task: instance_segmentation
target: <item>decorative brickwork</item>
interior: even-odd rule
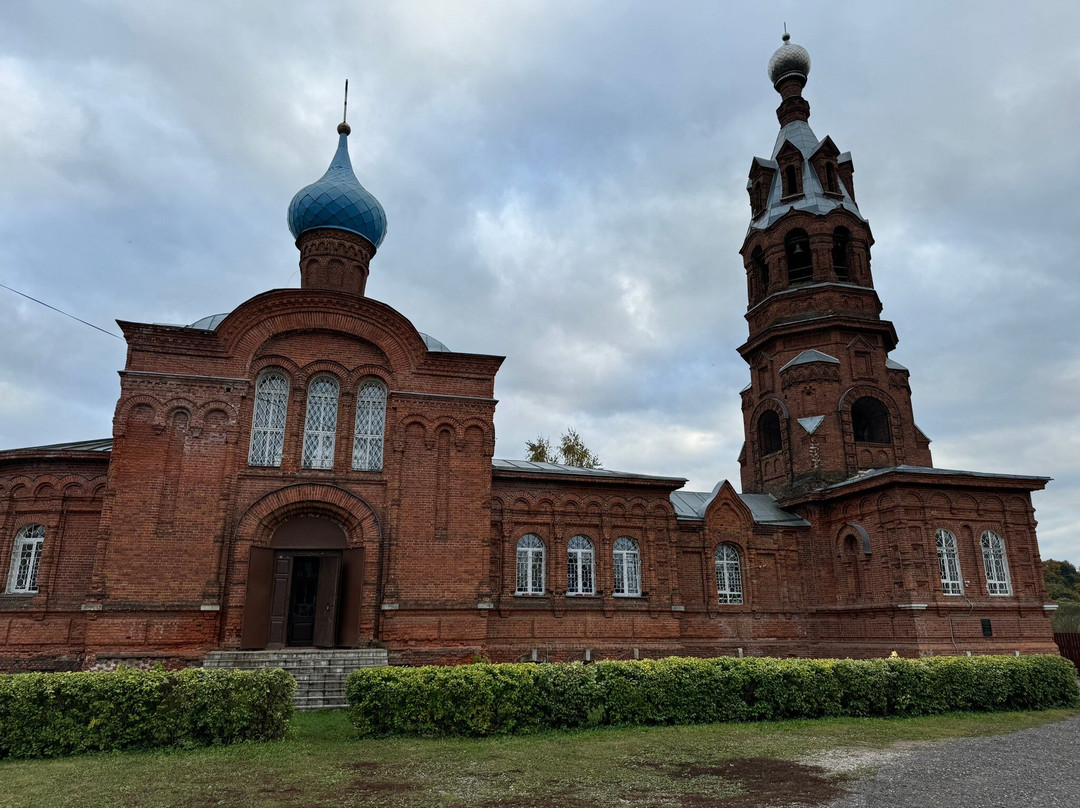
[[[803,49],[787,44],[774,60],[784,138],[772,158],[755,158],[750,171],[751,227],[741,250],[747,275],[749,336],[740,349],[752,379],[743,394],[742,495],[725,481],[710,493],[681,492],[684,480],[493,460],[496,356],[455,353],[418,332],[403,315],[362,295],[375,247],[364,235],[322,226],[299,232],[302,286],[254,296],[211,328],[121,323],[129,348],[110,442],[0,452],[0,670],[196,664],[208,653],[295,647],[385,648],[392,663],[461,662],[480,654],[496,660],[598,660],[682,654],[869,656],[1053,651],[1030,496],[1046,479],[932,469],[928,440],[915,425],[907,371],[889,358],[898,336],[882,313],[870,269],[871,230],[854,203],[851,157],[808,130],[809,106],[801,96],[810,60]],[[303,454],[309,397],[318,378],[322,408],[318,463]],[[940,529],[956,537],[955,580],[944,586],[935,535]],[[988,581],[981,537],[999,536]],[[571,544],[591,550],[588,586]],[[273,400],[257,391],[267,377],[274,379]],[[16,536],[42,541],[23,552]]]

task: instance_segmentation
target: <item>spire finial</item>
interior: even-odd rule
[[[784,32],[782,36],[782,42],[789,42],[791,37],[787,30],[786,25],[786,20],[783,24],[784,28]]]
[[[347,122],[347,111],[348,89],[348,78],[345,81],[343,112],[343,119],[337,129],[338,133],[348,135],[351,133],[351,128]]]

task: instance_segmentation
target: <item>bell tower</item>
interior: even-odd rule
[[[776,112],[781,127],[770,158],[754,157],[747,182],[752,217],[741,251],[747,278],[749,338],[738,350],[751,369],[751,384],[742,391],[745,441],[740,458],[743,492],[770,492],[782,498],[851,477],[863,470],[904,465],[931,466],[929,441],[914,424],[907,370],[888,357],[898,340],[892,323],[879,317],[882,307],[874,287],[870,263],[872,233],[855,200],[851,154],[840,151],[829,136],[819,140],[809,126],[809,104],[802,95],[810,69],[810,55],[787,35],[770,60],[767,73],[782,100]]]

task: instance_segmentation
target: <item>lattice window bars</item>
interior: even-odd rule
[[[516,594],[543,594],[545,590],[545,575],[544,571],[545,549],[543,541],[534,534],[527,534],[518,541],[516,558],[517,572],[517,583]]]
[[[743,604],[743,592],[740,555],[738,549],[733,545],[725,543],[718,546],[715,552],[715,567],[717,583],[718,599],[720,604]]]
[[[568,583],[567,594],[576,596],[593,595],[595,591],[595,556],[593,544],[587,537],[579,535],[571,538],[568,546],[567,565]]]
[[[381,470],[383,462],[383,448],[387,394],[385,385],[378,379],[367,379],[359,387],[357,398],[352,466],[355,470]]]
[[[949,595],[963,595],[963,588],[956,536],[950,531],[943,529],[938,529],[935,535],[942,587],[944,594]]]
[[[329,469],[333,467],[338,408],[339,390],[337,381],[330,377],[322,376],[312,380],[308,391],[302,462],[303,468]]]
[[[985,531],[981,537],[981,546],[988,593],[997,596],[1011,595],[1011,586],[1004,543],[1001,537],[992,531]]]
[[[278,372],[270,372],[263,375],[259,380],[256,387],[251,443],[249,454],[249,464],[255,466],[281,466],[289,392],[289,383],[286,377]]]
[[[637,596],[641,595],[640,554],[637,543],[632,539],[625,537],[621,537],[614,543],[614,596]]]
[[[45,534],[45,528],[39,524],[30,524],[21,528],[15,538],[9,573],[7,589],[8,593],[24,593],[31,594],[37,592],[37,577]]]

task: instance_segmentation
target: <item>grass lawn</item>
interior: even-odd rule
[[[405,738],[350,741],[351,728],[342,712],[297,714],[287,741],[187,751],[104,753],[62,759],[0,762],[0,807],[145,806],[207,808],[211,806],[303,808],[307,806],[513,806],[574,808],[620,806],[701,806],[717,804],[730,808],[753,808],[771,799],[813,795],[823,800],[840,795],[843,782],[793,760],[806,755],[839,747],[882,748],[898,742],[1005,733],[1063,719],[1077,711],[1056,711],[950,715],[907,719],[834,719],[676,727],[589,730],[481,740],[432,740]]]

